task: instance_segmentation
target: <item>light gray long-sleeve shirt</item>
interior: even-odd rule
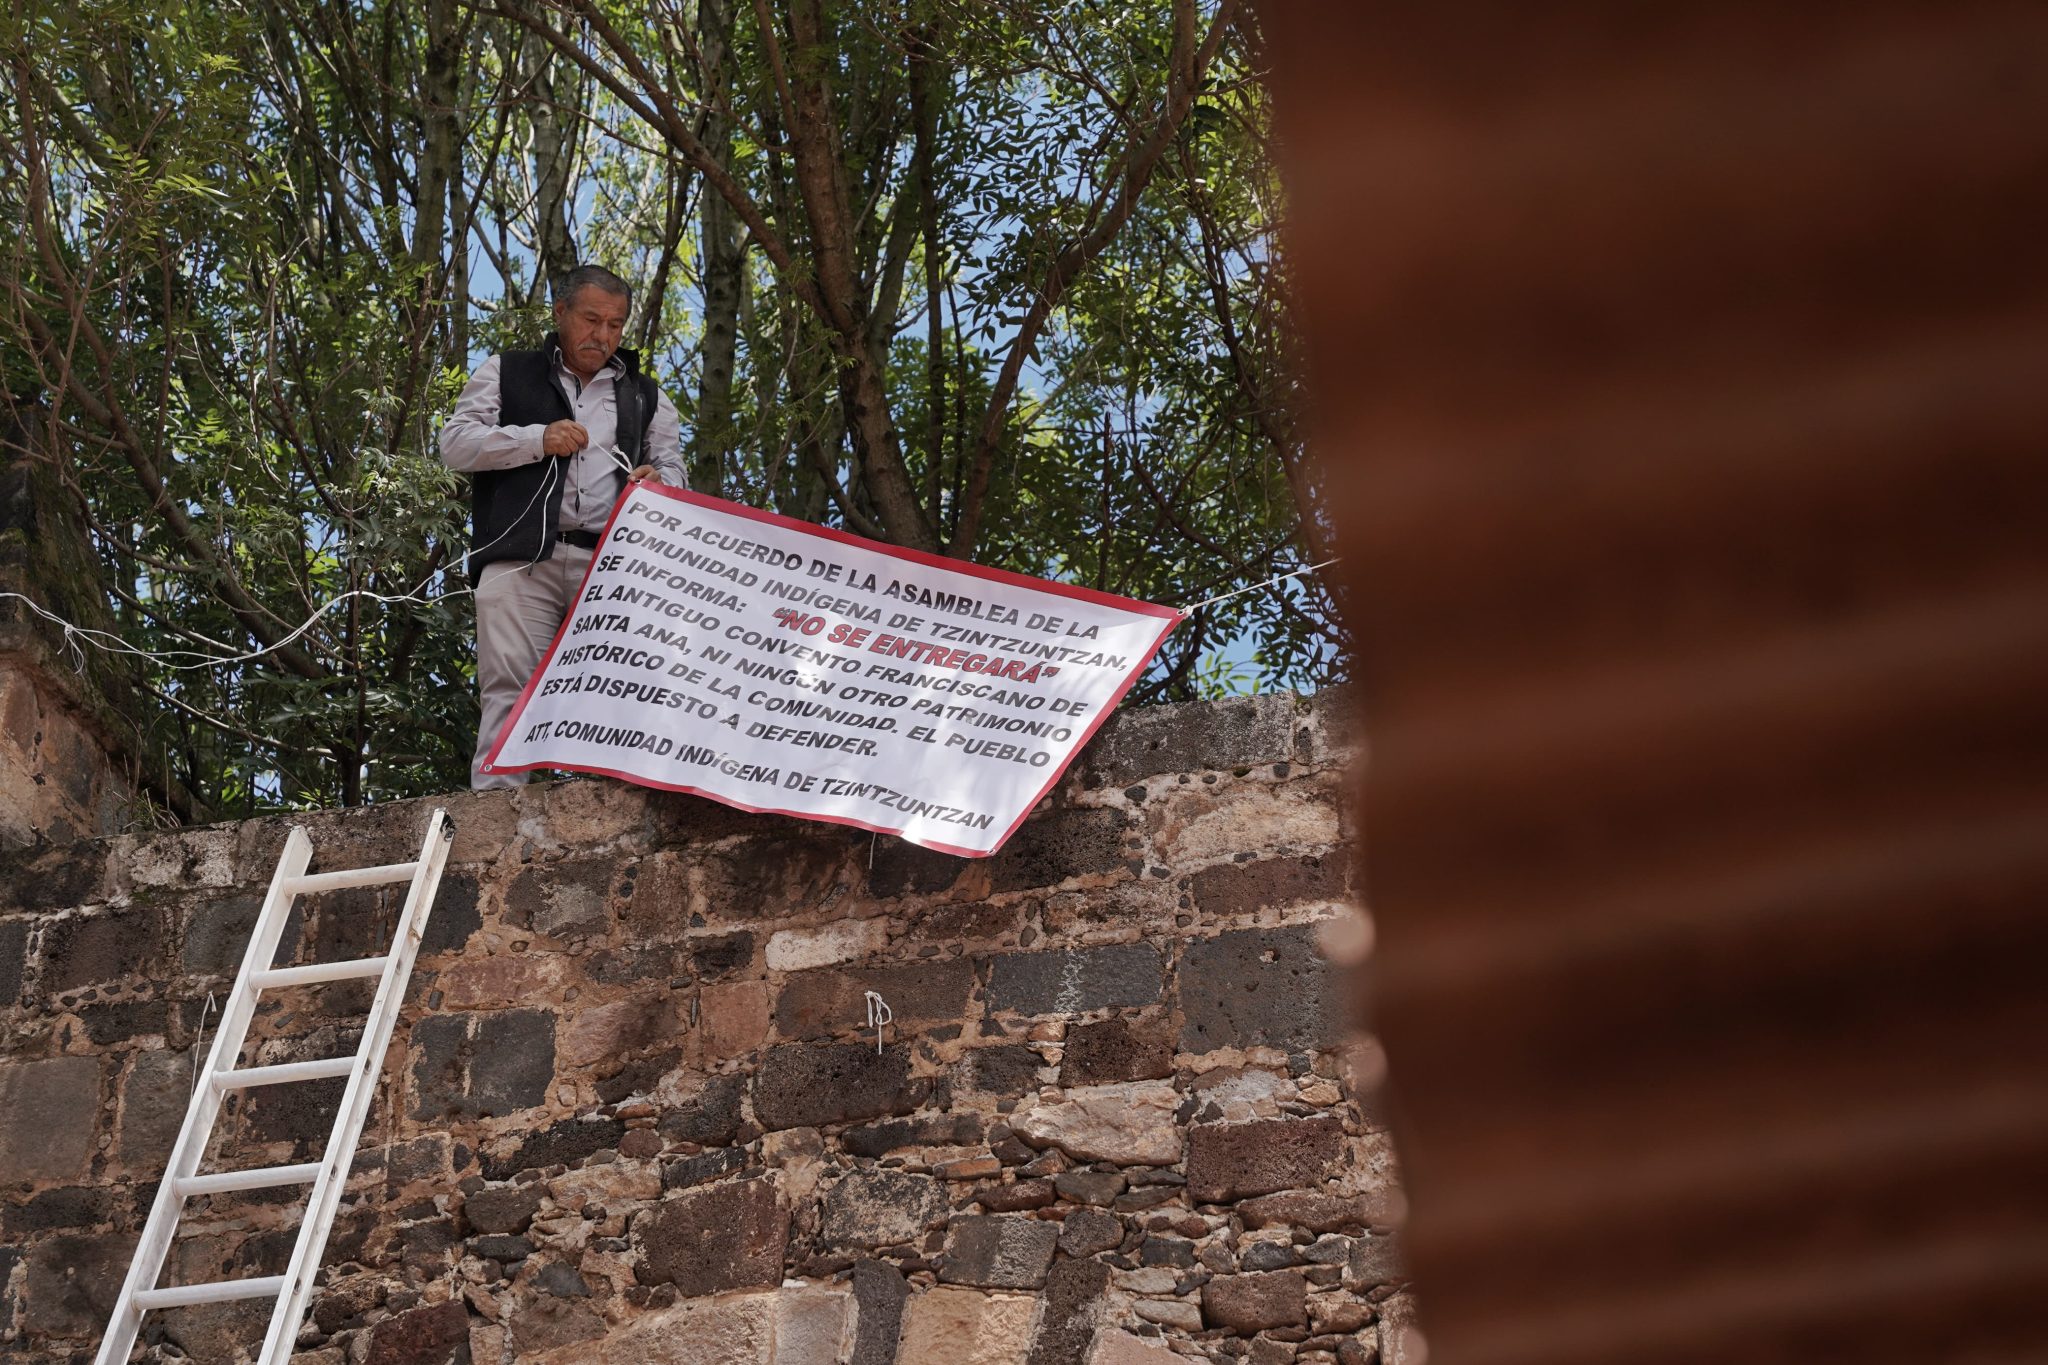
[[[590,443],[570,459],[561,504],[560,529],[600,531],[610,515],[617,486],[613,476],[625,465],[626,456],[617,452],[617,382],[625,376],[624,364],[616,356],[586,384],[559,362],[555,371],[571,401],[573,418],[587,430]],[[546,458],[543,447],[544,424],[498,426],[500,406],[500,358],[493,354],[469,378],[438,438],[443,465],[462,472],[510,469]],[[678,413],[667,394],[658,390],[657,405],[646,430],[640,462],[654,466],[658,481],[676,487],[686,487]]]

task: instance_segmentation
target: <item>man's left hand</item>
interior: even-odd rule
[[[629,482],[637,482],[653,480],[657,479],[657,472],[654,466],[650,464],[642,464],[633,469],[629,475]]]

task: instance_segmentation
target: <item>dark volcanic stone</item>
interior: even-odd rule
[[[1072,1257],[1083,1258],[1114,1249],[1123,1243],[1124,1228],[1121,1220],[1113,1214],[1086,1208],[1070,1213],[1063,1223],[1058,1247]]]
[[[524,1231],[537,1211],[544,1195],[544,1188],[537,1183],[479,1190],[467,1197],[462,1211],[471,1229],[479,1233],[517,1234]]]
[[[691,1188],[720,1178],[743,1169],[747,1160],[745,1150],[727,1147],[671,1161],[663,1166],[662,1181],[664,1190]]]
[[[1026,820],[1000,852],[988,860],[992,891],[1002,892],[1054,885],[1078,875],[1111,871],[1124,861],[1122,837],[1125,815],[1111,808],[1070,808],[1057,810]]]
[[[1052,1182],[1045,1180],[1026,1180],[1008,1184],[992,1184],[979,1187],[973,1195],[973,1201],[991,1213],[1021,1212],[1046,1206],[1054,1202],[1056,1196]]]
[[[1253,1242],[1239,1247],[1238,1258],[1240,1268],[1246,1271],[1271,1271],[1289,1268],[1297,1264],[1299,1257],[1291,1245],[1271,1242]]]
[[[724,1146],[739,1135],[739,1096],[745,1082],[741,1076],[711,1076],[702,1090],[665,1113],[655,1123],[655,1131],[672,1142],[693,1142],[699,1146]]]
[[[902,1311],[910,1291],[902,1273],[887,1262],[863,1260],[854,1264],[852,1280],[856,1309],[856,1340],[849,1365],[894,1365],[900,1333]]]
[[[1306,1325],[1306,1283],[1298,1273],[1280,1272],[1216,1276],[1203,1287],[1203,1315],[1205,1324],[1244,1333]]]
[[[1089,1260],[1068,1260],[1054,1266],[1046,1278],[1040,1325],[1026,1365],[1063,1365],[1082,1360],[1096,1332],[1096,1306],[1109,1285],[1110,1267]]]
[[[10,1008],[18,1003],[22,988],[29,923],[23,920],[0,921],[0,1009]]]
[[[1281,762],[1291,758],[1295,702],[1291,696],[1276,695],[1219,702],[1145,707],[1120,711],[1089,746],[1083,760],[1090,786],[1124,786],[1153,776],[1235,768]]]
[[[411,1041],[418,1098],[412,1117],[421,1120],[506,1116],[544,1103],[553,1078],[555,1057],[555,1016],[539,1009],[430,1015],[413,1026]]]
[[[95,983],[152,975],[144,970],[163,946],[163,914],[159,911],[140,907],[61,917],[47,922],[43,931],[41,989],[46,993],[58,993]]]
[[[991,1010],[1013,1010],[1028,1014],[1077,1013],[1113,1007],[1143,1005],[1158,1000],[1164,984],[1164,961],[1158,949],[1150,944],[1128,944],[1094,948],[1001,955],[993,959],[988,988],[988,1005]]]
[[[397,1314],[378,1322],[371,1330],[365,1365],[465,1365],[468,1360],[469,1322],[466,1308],[460,1299]]]
[[[1144,1266],[1166,1266],[1178,1268],[1192,1268],[1195,1264],[1195,1253],[1193,1244],[1184,1238],[1151,1236],[1145,1239],[1140,1248],[1140,1264]]]
[[[1088,1086],[1167,1077],[1174,1072],[1174,1047],[1165,1021],[1138,1022],[1119,1016],[1094,1023],[1078,1025],[1068,1029],[1059,1078],[1062,1087]]]
[[[427,924],[423,932],[419,952],[423,956],[459,950],[481,926],[478,880],[473,873],[445,872],[440,882]]]
[[[1353,1284],[1364,1287],[1401,1282],[1407,1278],[1401,1247],[1397,1235],[1356,1237],[1352,1242],[1347,1272]]]
[[[1236,931],[1188,944],[1177,977],[1177,995],[1184,1016],[1181,1050],[1198,1053],[1225,1047],[1267,1046],[1295,1051],[1330,1045],[1341,1036],[1345,1019],[1342,987],[1333,968],[1316,949],[1313,925]]]
[[[962,859],[892,838],[886,845],[877,843],[873,849],[873,862],[868,874],[868,887],[877,897],[892,898],[906,894],[928,896],[948,890],[958,880],[965,865]]]
[[[755,944],[755,936],[749,931],[735,931],[718,937],[692,940],[690,944],[692,968],[701,981],[717,981],[746,967],[751,963]]]
[[[791,1044],[771,1048],[765,1056],[755,1089],[755,1113],[762,1126],[771,1130],[825,1125],[907,1112],[917,1106],[909,1074],[909,1048],[904,1044],[892,1044],[879,1056],[869,1044],[849,1043]]]
[[[1197,907],[1209,916],[1246,917],[1261,910],[1304,902],[1344,900],[1348,894],[1346,879],[1349,861],[1343,854],[1326,855],[1223,864],[1195,874],[1190,885]]]
[[[897,1028],[957,1020],[963,1015],[973,984],[973,964],[964,958],[856,968],[822,968],[791,973],[777,998],[774,1015],[776,1031],[786,1039],[810,1039],[860,1031],[866,1014],[866,992],[873,991],[888,1001]]]
[[[1021,1044],[1006,1044],[973,1049],[967,1052],[953,1074],[956,1092],[1017,1096],[1035,1094],[1038,1086],[1037,1071],[1045,1062],[1035,1049]]]
[[[723,1146],[735,1140],[739,1126],[743,1079],[737,1076],[721,1075],[708,1078],[700,1092],[689,1100],[663,1113],[657,1123],[657,1131],[667,1140],[693,1142],[703,1146]]]
[[[824,1198],[820,1238],[825,1249],[872,1248],[910,1243],[946,1220],[948,1198],[944,1183],[929,1176],[888,1170],[853,1170],[829,1189]]]
[[[487,1154],[482,1165],[485,1178],[492,1181],[506,1180],[522,1170],[577,1163],[597,1151],[616,1147],[626,1130],[623,1122],[614,1118],[592,1116],[562,1120],[529,1135],[506,1155]]]
[[[1051,1222],[1011,1215],[968,1215],[954,1221],[947,1251],[939,1262],[940,1282],[990,1288],[1035,1289],[1044,1285],[1059,1235],[1059,1227]]]
[[[1120,1173],[1081,1170],[1064,1172],[1054,1178],[1059,1195],[1085,1204],[1107,1206],[1126,1188],[1126,1178]]]
[[[918,1115],[912,1118],[894,1119],[846,1130],[841,1136],[841,1143],[849,1154],[860,1157],[879,1158],[899,1149],[916,1145],[967,1145],[980,1141],[983,1135],[980,1118],[972,1113]]]
[[[769,1287],[781,1283],[788,1221],[771,1181],[754,1179],[687,1192],[668,1198],[633,1221],[634,1239],[643,1247],[644,1261],[637,1274],[642,1284],[673,1284],[684,1296],[697,1296],[750,1287]]]
[[[1300,1120],[1274,1120],[1235,1124],[1197,1125],[1190,1129],[1186,1171],[1190,1195],[1198,1202],[1215,1203],[1284,1190],[1315,1190],[1344,1151],[1344,1134],[1340,1121],[1328,1117]]]
[[[1403,1203],[1397,1192],[1389,1191],[1380,1194],[1338,1195],[1311,1190],[1294,1190],[1243,1200],[1236,1209],[1248,1228],[1284,1226],[1320,1233],[1362,1230],[1374,1224],[1387,1224],[1397,1220]]]

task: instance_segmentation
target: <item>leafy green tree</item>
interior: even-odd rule
[[[145,740],[176,814],[357,801],[459,786],[475,721],[468,604],[461,594],[461,487],[438,466],[433,435],[464,374],[484,353],[531,341],[546,324],[546,281],[579,258],[611,263],[639,286],[635,339],[683,410],[693,483],[712,492],[886,540],[1174,603],[1214,596],[1326,558],[1300,445],[1256,24],[1235,0],[1158,0],[1094,13],[1032,0],[785,0],[380,0],[174,5],[158,0],[31,0],[0,21],[0,201],[19,229],[0,244],[0,349],[9,397],[92,533],[117,631],[141,652]],[[1345,666],[1328,599],[1313,576],[1232,598],[1177,632],[1138,695],[1156,700],[1252,686],[1319,685]]]

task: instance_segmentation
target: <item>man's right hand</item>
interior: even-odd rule
[[[547,425],[543,435],[543,449],[545,454],[552,456],[572,455],[586,446],[589,439],[587,431],[581,424],[571,420],[559,420]]]

